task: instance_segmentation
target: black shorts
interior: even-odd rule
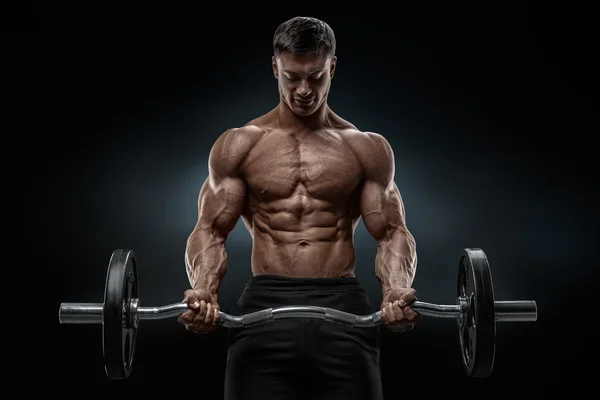
[[[377,327],[366,328],[350,327],[314,318],[290,318],[275,320],[247,328],[230,328],[229,346],[225,378],[225,400],[256,399],[266,400],[311,399],[379,400],[383,398],[380,371],[380,333]],[[308,305],[332,308],[360,315],[372,314],[374,310],[366,293],[356,278],[292,278],[270,275],[259,275],[250,279],[231,313],[235,315],[242,315],[259,310],[294,305]]]

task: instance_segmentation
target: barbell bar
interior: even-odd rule
[[[464,248],[460,255],[457,286],[457,305],[440,305],[416,300],[410,306],[421,315],[438,318],[454,318],[458,324],[462,361],[467,377],[488,377],[492,372],[495,355],[496,322],[524,322],[537,320],[537,306],[535,301],[529,300],[495,301],[491,270],[485,253],[480,248]],[[103,354],[106,374],[111,379],[123,379],[129,377],[134,364],[137,333],[140,320],[158,320],[179,316],[188,309],[187,303],[183,302],[154,307],[140,307],[139,302],[139,293],[136,256],[132,250],[118,249],[113,252],[108,265],[103,303],[61,303],[59,311],[60,324],[101,324],[103,328]],[[359,328],[375,327],[382,324],[381,311],[361,316],[334,309],[314,306],[298,305],[266,309],[239,316],[230,315],[220,311],[220,326],[227,328],[246,328],[278,319],[295,318],[312,318]]]

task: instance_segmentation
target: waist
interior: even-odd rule
[[[259,290],[285,292],[304,292],[306,291],[331,292],[364,291],[357,277],[337,278],[303,278],[289,277],[280,275],[268,274],[259,274],[250,278],[245,287],[245,290]]]

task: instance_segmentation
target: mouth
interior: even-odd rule
[[[314,101],[314,97],[313,99],[302,99],[294,98],[294,101],[300,104],[306,105],[312,103]]]

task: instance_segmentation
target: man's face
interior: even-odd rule
[[[278,87],[282,99],[294,113],[300,116],[308,116],[320,107],[326,99],[335,70],[336,60],[335,56],[320,55],[316,53],[299,54],[284,53],[272,58],[272,62],[274,74],[278,81]]]

